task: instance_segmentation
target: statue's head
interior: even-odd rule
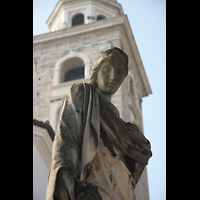
[[[116,47],[114,47],[104,51],[100,52],[95,61],[93,66],[89,83],[93,85],[96,89],[102,93],[110,95],[114,94],[118,89],[127,75],[128,73],[128,57],[126,53],[120,49]]]

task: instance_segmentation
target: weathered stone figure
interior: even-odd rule
[[[89,83],[75,84],[69,89],[64,99],[60,113],[58,126],[53,145],[52,160],[49,174],[46,200],[76,200],[80,199],[91,200],[135,200],[134,189],[142,173],[145,166],[152,155],[151,150],[150,143],[139,130],[135,124],[125,122],[119,117],[119,113],[117,109],[111,102],[111,95],[115,93],[118,89],[128,73],[128,58],[125,52],[118,48],[114,47],[100,53],[94,63]]]

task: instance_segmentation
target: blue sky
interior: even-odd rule
[[[146,72],[153,94],[143,98],[142,106],[143,114],[144,133],[151,143],[153,155],[149,162],[147,168],[149,188],[150,200],[166,200],[166,0],[117,0],[122,6],[124,12],[128,17],[131,28]],[[33,35],[43,34],[49,32],[46,22],[56,4],[57,4],[58,0],[33,0]]]

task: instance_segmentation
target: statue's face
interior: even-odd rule
[[[125,65],[121,59],[117,56],[111,56],[107,61],[103,62],[103,63],[100,68],[97,75],[97,85],[98,89],[101,93],[102,94],[111,95],[115,93],[118,89],[125,78],[126,76],[126,70]]]

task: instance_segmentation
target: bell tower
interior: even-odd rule
[[[93,64],[99,52],[115,46],[120,48],[127,53],[129,60],[129,71],[128,75],[119,89],[112,97],[112,103],[118,108],[121,118],[126,121],[135,122],[143,133],[142,106],[142,98],[152,93],[135,41],[128,19],[127,15],[124,14],[122,7],[116,0],[59,0],[46,22],[50,32],[45,34],[37,35],[33,37],[33,118],[40,121],[49,121],[54,131],[56,131],[59,111],[64,97],[70,86],[75,83],[88,82]],[[136,187],[135,191],[136,199],[149,200],[147,177],[147,171],[145,169]]]
[[[99,20],[106,19],[123,15],[123,11],[120,5],[121,4],[118,4],[116,0],[95,0],[88,1],[82,0],[84,1],[76,0],[59,0],[59,1],[51,14],[48,19],[47,22],[49,29],[52,32],[72,27],[78,25],[84,24],[88,24]]]

